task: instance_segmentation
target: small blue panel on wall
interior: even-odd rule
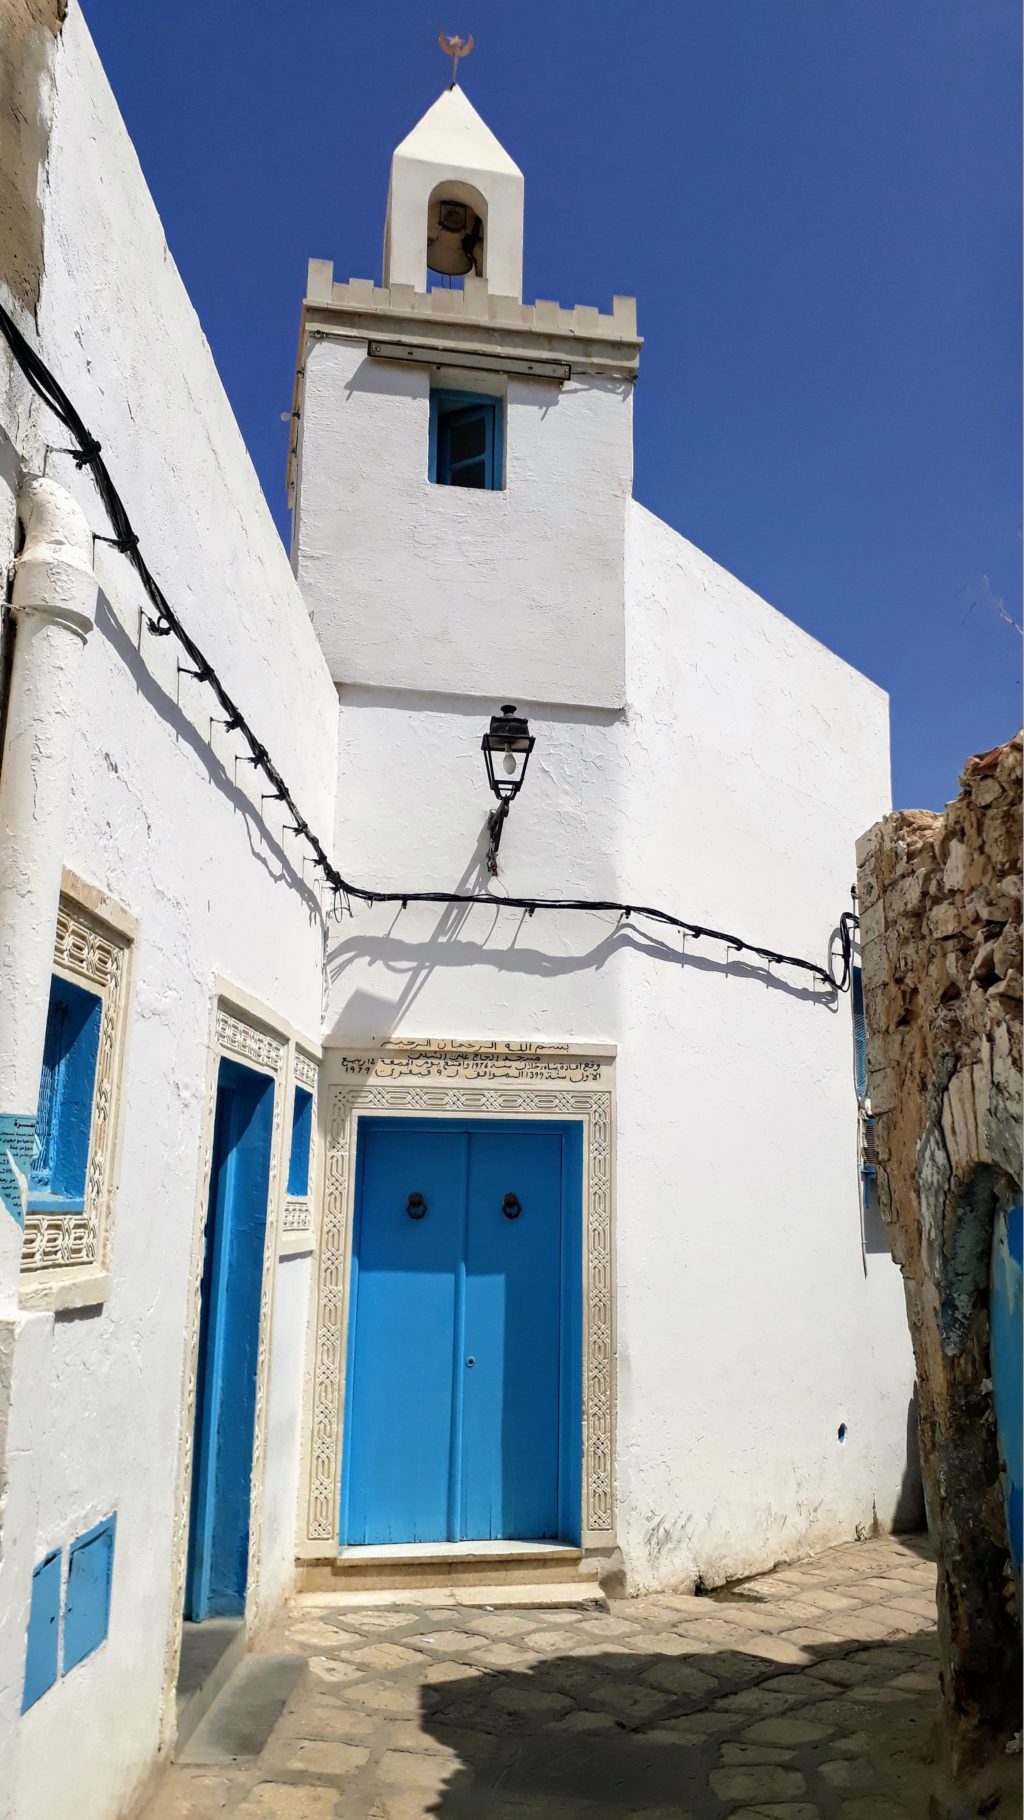
[[[294,1096],[291,1137],[287,1183],[287,1192],[289,1196],[304,1197],[309,1193],[309,1174],[312,1126],[312,1092],[300,1086],[295,1086]]]
[[[58,1670],[58,1648],[61,1581],[61,1550],[54,1550],[33,1571],[22,1710],[26,1711],[56,1682]]]
[[[108,1635],[115,1535],[116,1515],[112,1516],[78,1538],[70,1547],[64,1620],[63,1669],[66,1673],[96,1650]]]

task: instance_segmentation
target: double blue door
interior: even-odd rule
[[[454,1541],[465,1539],[576,1539],[579,1525],[580,1423],[580,1128],[571,1124],[470,1121],[363,1119],[359,1136],[340,1538],[351,1544]]]

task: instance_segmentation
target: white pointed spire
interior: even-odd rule
[[[428,221],[431,205],[442,198],[469,205],[481,219],[483,245],[478,257],[490,293],[522,299],[524,181],[522,173],[458,86],[446,89],[396,149],[392,161],[384,251],[384,284],[408,283],[421,292],[427,288]]]

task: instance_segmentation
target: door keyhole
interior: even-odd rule
[[[502,1210],[508,1220],[515,1220],[520,1216],[522,1209],[520,1201],[514,1193],[506,1193],[502,1205]]]

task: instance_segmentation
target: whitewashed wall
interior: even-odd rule
[[[739,957],[608,915],[523,914],[496,909],[359,909],[331,943],[332,1038],[368,1043],[390,1035],[603,1040],[617,1043],[618,1536],[634,1588],[751,1572],[892,1517],[901,1487],[912,1375],[899,1276],[889,1259],[862,1255],[849,997],[830,1005],[796,974],[744,967]],[[525,704],[538,740],[526,782],[506,824],[496,894],[591,895],[646,901],[780,949],[822,961],[841,910],[849,908],[855,835],[889,803],[886,697],[639,506],[630,506],[626,562],[628,708],[620,715]],[[494,701],[343,688],[337,829],[342,867],[358,882],[414,889],[480,885],[488,797],[478,741]]]
[[[297,573],[334,677],[352,684],[472,693],[619,708],[624,700],[623,626],[624,526],[632,474],[632,387],[604,379],[579,379],[567,384],[452,372],[443,381],[457,390],[500,393],[506,397],[505,488],[489,492],[432,485],[428,478],[429,372],[368,359],[364,345],[332,338],[312,342],[306,360],[294,546]]]
[[[176,643],[139,632],[140,588],[124,559],[101,544],[96,558],[102,593],[96,629],[83,656],[80,725],[66,865],[126,907],[141,922],[128,1035],[121,1169],[114,1210],[110,1297],[98,1312],[35,1316],[30,1453],[15,1456],[10,1508],[32,1513],[33,1532],[17,1536],[24,1604],[4,1630],[0,1684],[17,1706],[23,1669],[29,1573],[35,1561],[116,1510],[118,1526],[109,1640],[17,1722],[17,1774],[3,1792],[16,1820],[105,1820],[123,1809],[147,1772],[158,1744],[167,1642],[180,1593],[172,1577],[184,1348],[188,1330],[190,1257],[206,1093],[212,981],[220,973],[313,1040],[320,1029],[322,924],[276,805],[263,820],[250,767],[233,763],[238,744],[209,722],[211,696],[178,672]],[[101,442],[156,576],[269,747],[310,821],[327,833],[333,818],[337,701],[303,603],[79,10],[73,4],[52,57],[52,137],[43,193],[45,265],[35,341]],[[302,1310],[308,1263],[281,1264],[279,1305],[289,1359],[273,1348],[264,1537],[268,1591],[284,1591],[292,1565]],[[6,493],[17,489],[19,455],[33,454],[16,383],[6,398]],[[89,480],[58,456],[51,470],[76,493],[96,530],[108,530]],[[36,420],[55,444],[66,440],[52,420]]]

